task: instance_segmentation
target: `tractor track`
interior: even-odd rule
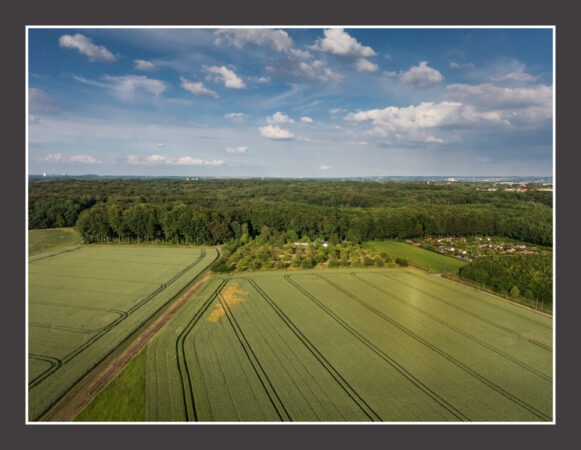
[[[469,367],[454,357],[402,325],[398,323],[387,315],[368,304],[352,293],[333,282],[327,279],[323,279],[329,284],[353,300],[354,300],[377,315],[390,324],[441,356],[453,364],[498,393],[540,419],[548,422],[551,418],[528,403],[507,391],[495,383]],[[322,304],[321,308],[326,308]]]
[[[207,281],[206,273],[213,262],[220,258],[219,249],[215,258],[200,272],[176,295],[161,305],[131,333],[94,365],[66,392],[41,413],[36,421],[72,421],[82,410],[127,364],[149,341],[169,319],[187,300],[199,287]],[[203,248],[199,257],[192,263],[154,291],[133,307],[127,311],[128,315],[133,312],[203,260],[206,252]],[[61,365],[53,369],[53,372],[81,351],[82,349],[61,360]],[[99,338],[109,330],[98,335],[95,340]],[[38,359],[40,355],[30,355]],[[47,357],[41,355],[41,359]]]
[[[446,321],[439,318],[433,314],[419,308],[407,302],[398,296],[380,287],[369,281],[363,279],[353,272],[353,277],[406,306],[451,330],[472,341],[480,345],[515,364],[533,373],[548,382],[552,382],[552,378],[542,373],[542,372],[495,347],[455,326]],[[319,277],[327,281],[323,276]]]
[[[326,370],[329,374],[339,385],[361,410],[371,421],[384,421],[373,409],[356,391],[343,377],[339,372],[324,356],[316,347],[299,329],[292,321],[262,288],[252,279],[247,280],[271,307],[280,318]]]

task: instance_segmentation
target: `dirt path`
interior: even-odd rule
[[[88,373],[76,384],[52,407],[38,419],[39,421],[62,422],[71,422],[84,408],[106,385],[112,381],[131,360],[153,337],[159,330],[191,296],[199,288],[208,280],[210,275],[206,275],[191,286],[154,319],[136,331],[131,337],[104,360]]]

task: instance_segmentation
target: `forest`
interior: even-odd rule
[[[303,238],[358,243],[371,240],[400,239],[428,236],[469,236],[494,235],[545,246],[552,246],[552,193],[531,188],[524,192],[491,191],[479,184],[414,181],[378,181],[299,179],[181,179],[163,178],[129,179],[100,179],[65,178],[30,180],[28,188],[28,228],[33,229],[75,227],[82,235],[85,242],[158,242],[217,245],[246,236],[255,238],[265,231],[285,234],[286,240],[293,241]]]

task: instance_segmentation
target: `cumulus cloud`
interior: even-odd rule
[[[159,97],[166,90],[167,86],[163,81],[149,78],[145,76],[129,75],[124,76],[107,76],[103,77],[104,81],[98,81],[90,80],[80,76],[72,76],[76,81],[93,86],[111,90],[123,100],[135,100],[144,94]]]
[[[355,67],[358,72],[368,72],[372,73],[377,71],[378,69],[378,65],[369,61],[369,60],[363,58],[359,58],[355,64]]]
[[[321,60],[315,60],[311,62],[299,61],[293,58],[287,58],[278,62],[277,66],[268,66],[266,69],[269,73],[283,79],[291,78],[307,82],[319,82],[324,81],[339,82],[343,79],[342,75],[327,67],[325,62]]]
[[[433,134],[440,127],[449,126],[465,126],[470,124],[481,126],[488,123],[505,125],[509,124],[501,114],[495,111],[481,111],[471,106],[466,106],[459,102],[444,101],[439,103],[428,102],[401,108],[392,106],[382,109],[375,109],[346,114],[345,120],[358,123],[365,122],[370,122],[373,128],[368,132],[372,135],[400,140],[411,140],[429,142],[437,142],[438,137]]]
[[[280,52],[288,52],[293,46],[293,42],[291,37],[283,30],[278,30],[262,28],[242,28],[238,29],[217,29],[214,34],[216,36],[215,43],[217,45],[229,44],[241,48],[247,45],[266,46]]]
[[[220,166],[224,164],[224,160],[210,160],[188,157],[190,156],[174,157],[170,157],[159,155],[150,155],[144,158],[141,158],[134,155],[127,156],[126,163],[134,165],[174,165],[197,166]]]
[[[128,100],[134,99],[138,93],[142,93],[159,96],[166,90],[166,86],[164,82],[159,80],[149,78],[144,76],[128,75],[124,76],[105,76],[104,78],[117,93],[122,98]]]
[[[80,154],[82,155],[73,155],[68,159],[72,162],[76,162],[86,164],[101,164],[102,162],[90,155],[84,154]]]
[[[271,116],[267,118],[267,122],[270,124],[279,123],[295,123],[293,122],[295,121],[285,114],[280,112],[276,112]]]
[[[512,72],[503,75],[491,77],[491,80],[497,82],[506,82],[513,83],[511,82],[522,83],[531,83],[536,81],[540,78],[538,76],[534,76],[528,73],[522,72]]]
[[[324,30],[324,38],[319,38],[315,44],[310,48],[339,56],[361,58],[375,56],[376,52],[370,47],[364,46],[342,29],[340,28],[334,28],[330,29]]]
[[[445,92],[447,100],[436,103],[426,102],[401,108],[393,106],[383,108],[348,113],[343,119],[356,123],[367,123],[371,125],[368,134],[398,141],[411,140],[440,144],[446,142],[453,131],[474,132],[485,128],[512,131],[539,129],[547,125],[553,116],[553,90],[551,86],[541,85],[522,87],[504,87],[486,83],[478,85],[454,84],[447,86]]]
[[[323,171],[325,171],[331,169],[331,166],[325,164],[321,164],[323,165],[320,165],[319,169]]]
[[[347,112],[347,110],[343,108],[336,108],[329,110],[329,112],[332,115],[337,115],[342,113]]]
[[[101,164],[102,162],[93,156],[86,154],[73,155],[68,157],[63,155],[62,153],[53,153],[49,154],[42,158],[43,161],[51,162],[53,163],[70,162],[88,164]]]
[[[225,118],[237,121],[239,121],[243,119],[248,116],[247,114],[239,112],[235,113],[229,113],[224,115]]]
[[[304,116],[300,118],[300,121],[304,123],[313,123],[313,119],[307,116]]]
[[[49,154],[43,158],[44,161],[55,162],[59,162],[63,159],[63,155],[60,153],[51,153],[53,154]]]
[[[460,63],[453,61],[451,61],[449,65],[451,68],[456,69],[471,69],[475,68],[475,64],[473,63]]]
[[[468,104],[474,105],[481,109],[514,110],[512,111],[534,108],[546,118],[552,117],[552,108],[553,90],[551,86],[543,85],[538,85],[527,87],[514,87],[512,88],[496,86],[490,83],[478,84],[480,85],[457,84],[453,84],[446,87],[446,92],[449,98]]]
[[[412,67],[406,72],[400,72],[400,79],[404,84],[421,88],[433,87],[443,81],[444,77],[440,72],[428,66],[427,61],[421,61],[419,65]]]
[[[82,34],[68,35],[64,34],[59,39],[59,45],[63,48],[75,49],[80,53],[88,57],[89,61],[94,62],[115,62],[117,59],[108,49],[103,46],[93,44],[91,40]]]
[[[290,140],[295,138],[294,134],[288,130],[275,126],[271,125],[267,125],[267,126],[259,128],[260,134],[264,137],[275,140]]]
[[[217,99],[219,97],[217,93],[211,90],[206,88],[201,82],[192,82],[188,80],[183,77],[180,77],[181,85],[182,88],[190,92],[195,95],[209,96]]]
[[[226,148],[226,152],[230,154],[247,154],[248,150],[248,147],[244,146],[240,146],[238,147],[228,147]]]
[[[204,70],[209,73],[217,75],[213,80],[219,82],[224,82],[225,87],[235,89],[241,89],[246,87],[245,83],[238,77],[234,71],[229,69],[224,66],[219,67],[215,66],[207,67],[209,66],[203,66]]]
[[[58,110],[55,99],[44,91],[40,89],[36,88],[29,88],[28,93],[29,112],[34,114],[47,113],[53,113]]]
[[[138,59],[134,61],[134,65],[135,69],[145,71],[154,71],[156,68],[155,64],[149,61]]]

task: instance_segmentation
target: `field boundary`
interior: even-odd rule
[[[140,326],[128,336],[83,376],[62,396],[58,399],[36,420],[40,422],[67,422],[73,420],[82,410],[98,393],[112,381],[131,360],[151,339],[159,330],[195,292],[211,278],[207,273],[211,264],[221,256],[218,250],[216,256],[203,271],[198,274],[182,289],[171,299],[162,305]]]

